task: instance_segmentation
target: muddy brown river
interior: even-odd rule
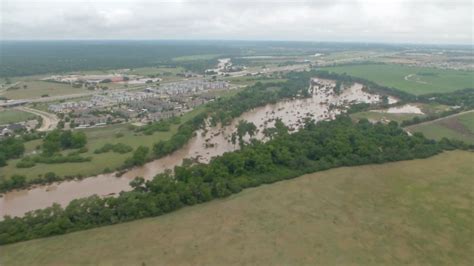
[[[345,90],[339,95],[335,95],[332,89],[334,82],[326,80],[319,80],[319,85],[315,85],[312,98],[287,100],[254,109],[243,114],[230,125],[223,127],[219,125],[215,127],[207,126],[206,131],[200,130],[184,147],[168,156],[148,163],[143,166],[132,169],[128,171],[120,177],[116,177],[115,173],[98,175],[81,180],[67,181],[6,193],[0,200],[0,218],[6,215],[15,216],[21,216],[29,211],[50,206],[54,203],[58,203],[65,207],[71,200],[90,196],[95,194],[101,196],[116,196],[119,192],[131,190],[129,183],[134,177],[141,176],[149,180],[157,174],[181,164],[184,158],[196,158],[203,163],[208,163],[212,157],[221,155],[226,152],[238,149],[238,145],[233,145],[230,141],[231,135],[235,132],[238,121],[243,120],[254,123],[258,129],[258,133],[253,137],[264,140],[263,129],[274,125],[274,118],[280,118],[290,129],[297,130],[302,125],[303,119],[309,115],[317,121],[332,119],[344,109],[353,103],[360,102],[372,103],[380,101],[380,96],[363,92],[361,84],[355,84]],[[330,105],[336,105],[342,108],[329,108]]]

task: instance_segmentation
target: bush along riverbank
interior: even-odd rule
[[[438,142],[426,139],[420,133],[409,136],[394,122],[387,124],[371,124],[366,119],[354,124],[348,116],[340,116],[336,120],[317,123],[307,121],[304,128],[291,135],[288,131],[279,129],[273,139],[265,143],[254,140],[237,151],[228,153],[214,159],[208,164],[189,164],[175,168],[174,175],[167,173],[157,175],[152,180],[146,181],[142,178],[137,178],[131,182],[132,191],[122,193],[117,197],[101,198],[97,196],[73,200],[65,209],[56,204],[51,207],[27,213],[24,217],[6,217],[0,224],[0,245],[31,239],[55,235],[164,214],[183,207],[209,201],[213,199],[225,197],[249,187],[253,187],[299,176],[303,174],[343,166],[349,166],[429,157],[444,150],[462,148],[467,148],[461,143],[453,143],[447,140]]]

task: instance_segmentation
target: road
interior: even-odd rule
[[[57,126],[59,120],[57,116],[51,113],[46,112],[22,106],[23,107],[18,107],[15,109],[22,111],[31,113],[42,117],[43,121],[41,127],[36,130],[41,131],[47,131],[54,130]]]

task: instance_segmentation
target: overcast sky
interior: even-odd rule
[[[311,1],[293,0],[200,0],[188,1],[170,0],[164,1],[136,0],[0,0],[1,22],[0,39],[189,39],[276,40],[341,41],[431,43],[457,43],[470,44],[473,40],[473,0],[315,0]]]

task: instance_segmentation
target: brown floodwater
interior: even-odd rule
[[[371,103],[380,101],[380,96],[366,93],[362,89],[362,85],[356,84],[346,89],[339,95],[335,95],[332,90],[334,82],[326,80],[319,80],[321,85],[314,88],[312,97],[308,98],[287,100],[257,108],[244,113],[229,125],[224,127],[220,126],[211,127],[208,123],[205,130],[198,130],[196,135],[181,149],[163,158],[155,160],[140,167],[129,170],[120,177],[116,177],[115,173],[98,175],[80,180],[66,181],[49,185],[38,186],[33,188],[5,193],[0,200],[0,218],[6,215],[15,216],[22,216],[26,212],[47,207],[55,203],[65,206],[72,200],[93,195],[106,196],[113,196],[122,191],[132,190],[128,183],[134,178],[138,176],[150,179],[157,174],[181,164],[184,158],[193,158],[203,163],[208,163],[213,157],[238,149],[238,145],[231,144],[231,135],[236,131],[236,127],[240,119],[255,123],[258,131],[254,138],[265,140],[262,132],[264,128],[273,126],[275,118],[280,118],[291,130],[296,131],[303,123],[304,118],[310,116],[317,121],[333,119],[341,110],[356,102],[364,102]],[[335,105],[341,108],[329,108],[330,105]],[[246,135],[245,141],[250,138]]]

